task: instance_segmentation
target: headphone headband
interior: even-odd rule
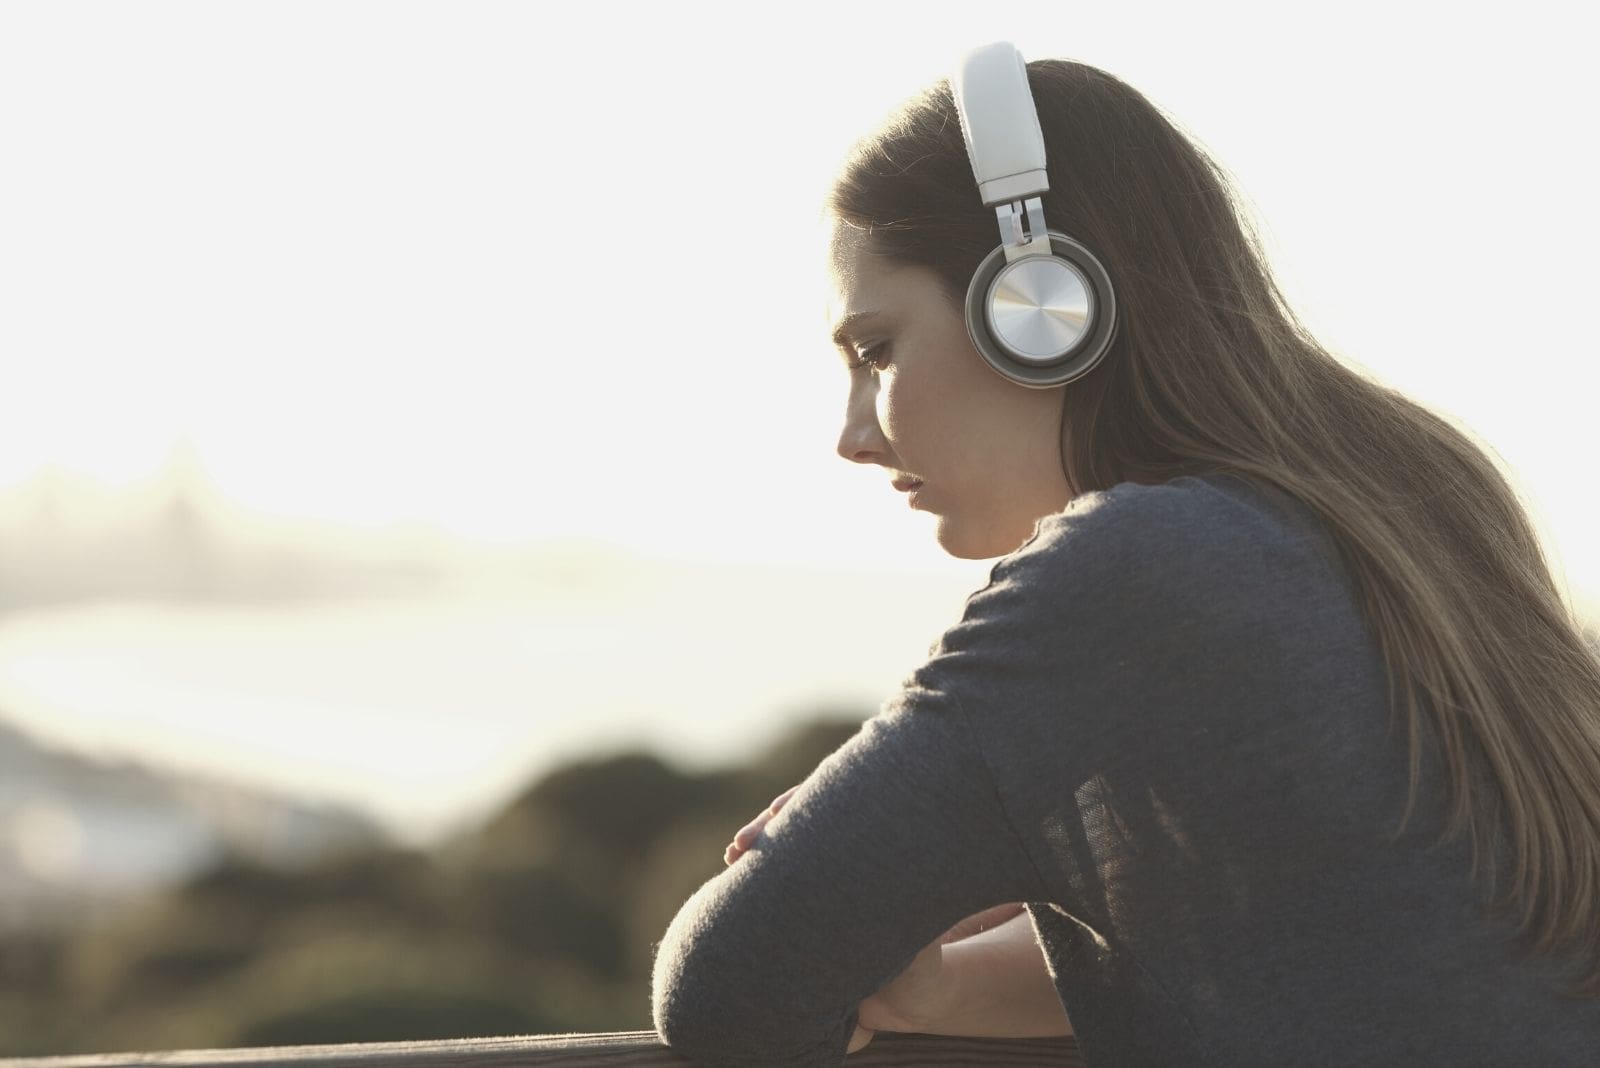
[[[982,201],[985,206],[1026,199],[1049,190],[1044,143],[1022,56],[1011,43],[1002,41],[974,49],[963,58],[949,83]]]

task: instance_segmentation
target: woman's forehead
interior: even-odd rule
[[[829,312],[831,321],[836,323],[864,309],[874,309],[925,312],[933,306],[947,303],[947,298],[936,274],[927,267],[899,262],[876,247],[867,230],[843,224],[835,227],[829,243]]]
[[[845,223],[834,221],[829,228],[827,258],[831,276],[838,282],[853,280],[859,269],[858,262],[862,257],[861,246],[865,239],[865,231]]]
[[[835,221],[830,234],[828,248],[828,271],[831,293],[830,301],[835,318],[841,318],[873,301],[890,282],[894,265],[872,249],[867,230]]]

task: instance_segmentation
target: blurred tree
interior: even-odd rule
[[[477,834],[482,843],[501,855],[524,855],[539,844],[529,837],[556,824],[617,857],[635,857],[668,826],[692,808],[703,807],[720,786],[723,776],[696,777],[677,772],[651,753],[626,753],[604,759],[573,764],[555,769],[516,798]]]
[[[462,883],[451,903],[455,928],[513,953],[560,957],[582,964],[604,979],[619,978],[623,958],[621,936],[615,909],[606,901],[587,894],[560,868],[518,865],[491,869],[477,868]]]

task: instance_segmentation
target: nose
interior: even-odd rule
[[[839,455],[846,460],[862,464],[883,463],[889,449],[878,420],[874,390],[861,386],[853,386],[847,402],[845,422],[840,434],[836,448]]]

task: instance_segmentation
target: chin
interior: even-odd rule
[[[942,516],[936,534],[937,541],[947,554],[958,559],[982,560],[1005,556],[1020,547],[1026,539],[997,538],[992,531],[974,531],[969,527]]]

